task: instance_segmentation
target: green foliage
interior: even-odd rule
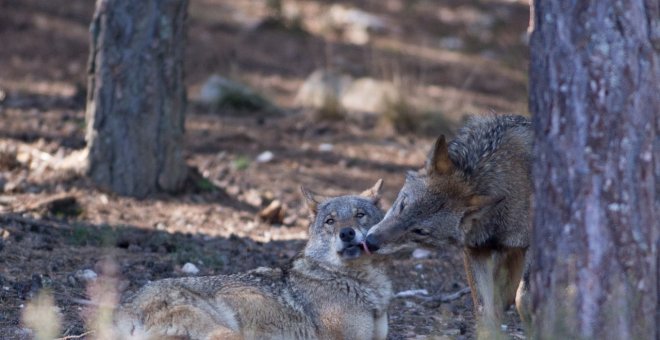
[[[203,177],[198,180],[197,180],[195,184],[200,191],[206,192],[210,192],[214,191],[216,187],[215,186],[211,181],[206,178]]]
[[[243,171],[247,169],[249,166],[251,162],[250,158],[244,155],[239,155],[233,160],[231,164],[234,169],[239,171]]]
[[[382,119],[393,127],[398,133],[409,133],[414,132],[417,130],[419,123],[419,118],[415,110],[406,99],[402,98],[395,101],[388,101],[385,109],[382,115]]]
[[[118,230],[106,225],[98,227],[82,224],[73,224],[67,239],[68,243],[75,246],[93,246],[98,247],[100,246],[105,247],[114,246],[118,237]]]
[[[250,90],[234,88],[235,89],[227,89],[225,94],[215,103],[216,108],[220,109],[223,108],[229,108],[241,111],[269,111],[274,108],[271,103],[259,94]]]

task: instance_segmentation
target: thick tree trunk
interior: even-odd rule
[[[179,189],[186,175],[185,162],[182,155],[182,145],[186,99],[183,78],[183,61],[186,36],[187,0],[97,0],[96,9],[91,27],[91,50],[88,72],[88,94],[87,113],[88,173],[96,184],[120,194],[141,197],[158,190],[173,191]]]
[[[532,287],[534,315],[534,332],[539,339],[654,339],[658,338],[658,255],[660,207],[656,181],[660,177],[657,130],[660,125],[660,11],[657,0],[610,0],[588,1],[536,1],[534,30],[531,37],[530,102],[536,136],[533,174],[535,183]]]

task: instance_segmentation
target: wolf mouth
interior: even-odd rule
[[[361,244],[352,244],[347,246],[340,251],[340,255],[346,258],[350,258],[350,259],[359,257],[362,253],[363,252],[363,248]]]
[[[366,242],[361,242],[360,245],[365,253],[368,255],[371,255],[371,251],[369,250],[367,245]]]

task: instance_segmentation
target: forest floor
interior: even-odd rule
[[[360,8],[386,19],[388,30],[372,36],[367,44],[347,43],[342,35],[313,28],[316,17],[332,3],[328,1],[282,1],[287,6],[298,3],[302,18],[295,28],[274,14],[267,1],[191,0],[186,69],[186,80],[191,101],[186,119],[185,155],[192,174],[184,192],[173,194],[153,194],[144,199],[121,197],[94,187],[87,178],[58,164],[84,147],[85,121],[84,113],[88,32],[94,0],[0,0],[0,149],[0,339],[31,338],[21,321],[22,310],[42,287],[52,291],[63,318],[62,336],[85,333],[85,301],[90,298],[80,273],[87,268],[102,275],[107,258],[117,264],[120,291],[129,292],[152,280],[186,275],[181,267],[190,261],[205,275],[237,273],[260,266],[276,266],[288,262],[305,244],[308,215],[298,190],[301,185],[328,195],[359,192],[384,178],[384,208],[389,207],[402,183],[405,171],[420,167],[435,135],[422,127],[400,134],[395,122],[373,115],[350,115],[334,120],[322,120],[313,112],[296,108],[293,99],[302,81],[317,68],[335,68],[354,75],[402,81],[413,94],[422,93],[430,110],[446,119],[442,130],[454,131],[464,114],[490,111],[526,113],[527,52],[524,37],[529,14],[526,2],[498,0],[405,1],[401,0],[344,1],[345,5]],[[390,308],[390,339],[431,338],[472,339],[475,333],[472,303],[469,295],[432,307],[415,298],[395,298]],[[459,248],[440,249],[421,259],[404,253],[393,259],[389,270],[396,292],[424,288],[431,294],[451,293],[467,287]],[[247,83],[287,112],[283,115],[208,108],[194,101],[200,88],[210,74],[220,74]],[[503,328],[510,338],[525,338],[516,312],[508,311]],[[265,221],[258,213],[277,199],[285,210],[283,221]],[[273,152],[271,161],[255,161],[265,151]]]

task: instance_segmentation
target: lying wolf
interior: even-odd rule
[[[379,191],[383,183],[380,179],[375,186],[359,195],[324,198],[302,189],[305,199],[313,217],[309,230],[309,240],[303,252],[285,268],[259,268],[245,273],[227,276],[196,277],[160,280],[147,285],[120,307],[115,322],[120,338],[159,339],[167,338],[190,339],[385,339],[388,331],[387,310],[391,296],[391,283],[373,257],[364,255],[362,244],[369,228],[382,219],[383,213],[378,206]]]
[[[480,320],[487,330],[500,325],[502,313],[514,300],[523,321],[528,323],[530,318],[527,289],[529,279],[527,250],[530,244],[531,221],[530,217],[532,133],[528,119],[520,116],[481,116],[472,118],[448,146],[443,135],[437,140],[424,168],[418,172],[409,173],[397,198],[382,221],[371,229],[365,242],[370,251],[384,254],[413,246],[439,248],[451,243],[461,245],[464,251],[464,262],[475,308],[479,311]]]

